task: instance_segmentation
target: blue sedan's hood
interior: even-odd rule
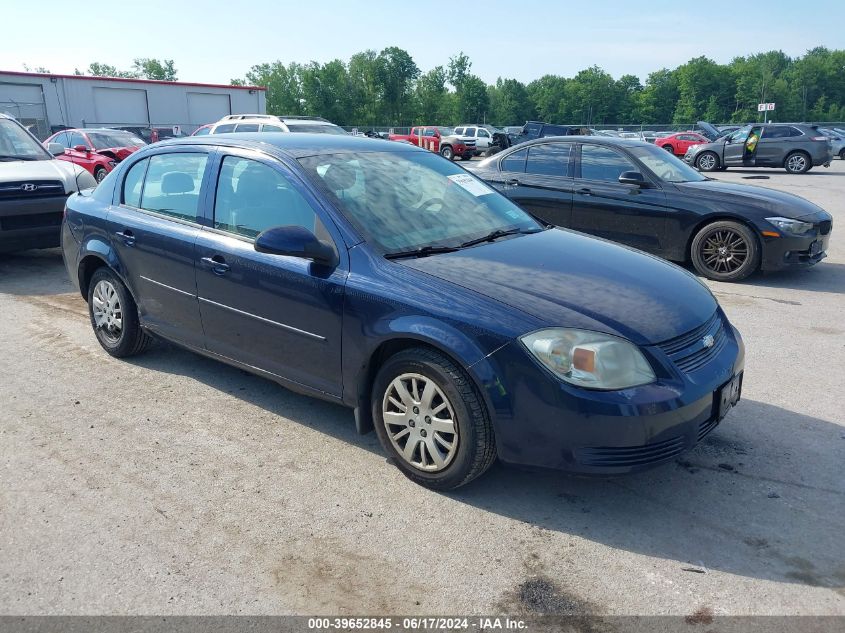
[[[408,266],[487,296],[543,320],[548,326],[579,327],[623,336],[639,344],[657,343],[682,334],[704,323],[716,311],[717,304],[709,290],[694,276],[680,267],[634,250],[578,233],[559,229],[552,229],[539,233],[500,241],[451,253],[402,261]]]

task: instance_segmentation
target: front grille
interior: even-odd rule
[[[629,467],[650,464],[671,459],[685,450],[685,440],[683,436],[679,436],[663,441],[640,446],[622,447],[588,447],[575,450],[575,458],[579,463],[590,466],[603,467]]]
[[[48,197],[65,194],[64,187],[61,181],[49,180],[28,180],[26,181],[21,181],[0,183],[0,200],[27,200]]]
[[[15,230],[39,228],[55,226],[60,226],[63,218],[63,212],[56,212],[22,215],[14,216],[0,217],[0,230],[4,231]]]
[[[722,320],[717,311],[706,323],[683,335],[658,344],[678,369],[684,372],[692,372],[702,367],[719,353],[727,343],[728,337]],[[709,339],[712,336],[712,346],[705,345],[705,339]]]
[[[820,235],[826,235],[831,232],[832,225],[832,221],[830,220],[819,222],[818,227],[818,231]]]

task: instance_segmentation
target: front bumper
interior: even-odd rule
[[[660,345],[641,348],[652,362],[659,379],[655,383],[626,390],[602,392],[579,389],[554,378],[535,361],[519,342],[512,342],[491,356],[494,377],[485,384],[488,398],[494,410],[494,423],[499,458],[505,462],[564,470],[575,473],[603,475],[635,472],[669,461],[694,446],[719,423],[725,411],[723,396],[739,399],[744,363],[744,347],[740,336],[719,310],[717,314],[724,326],[724,337],[715,353],[706,362],[687,371],[679,370]]]
[[[791,268],[805,268],[813,266],[826,258],[830,240],[831,228],[827,228],[827,233],[823,234],[817,229],[814,234],[806,236],[786,236],[775,238],[763,238],[762,249],[761,270],[768,271],[773,271]]]
[[[60,225],[67,196],[62,195],[25,200],[17,199],[0,202],[0,252],[18,251],[35,248],[50,248],[60,245]]]

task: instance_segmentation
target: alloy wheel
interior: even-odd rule
[[[382,414],[384,425],[391,443],[403,460],[415,468],[427,472],[443,471],[452,461],[457,451],[459,438],[454,409],[444,393],[430,378],[416,373],[404,373],[395,378],[387,387],[382,404]]]
[[[795,154],[790,156],[787,162],[787,169],[791,172],[795,173],[799,173],[805,171],[807,164],[807,160],[805,156],[801,154]]]
[[[100,280],[94,288],[92,296],[92,307],[95,324],[109,341],[115,343],[120,340],[123,324],[123,315],[118,293],[114,285],[106,280]]]
[[[716,166],[716,157],[708,153],[701,156],[698,161],[699,168],[702,170],[707,171],[713,170]]]
[[[709,234],[703,241],[701,248],[701,257],[705,266],[716,273],[733,273],[743,266],[749,257],[749,247],[744,237],[735,231],[728,229],[718,229]]]

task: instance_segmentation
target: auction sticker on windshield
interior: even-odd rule
[[[475,196],[478,197],[492,193],[494,190],[467,174],[456,174],[454,175],[448,176],[449,180],[460,186]]]

